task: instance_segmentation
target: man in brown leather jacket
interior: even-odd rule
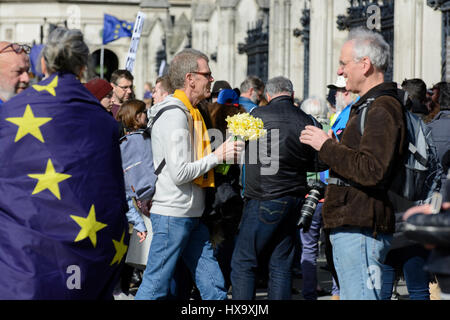
[[[340,64],[337,74],[344,76],[347,80],[346,89],[360,95],[361,99],[352,107],[348,123],[340,143],[319,129],[309,126],[301,133],[300,140],[318,150],[320,159],[330,167],[330,178],[323,209],[324,228],[330,230],[330,238],[333,248],[333,259],[339,279],[341,299],[380,299],[382,280],[382,265],[391,243],[395,225],[394,211],[387,195],[387,190],[405,152],[405,126],[402,105],[396,98],[397,84],[390,82],[384,82],[384,74],[389,64],[390,47],[380,34],[363,29],[357,29],[351,32],[341,51]],[[361,134],[358,114],[364,104],[373,100],[368,108],[363,134]]]

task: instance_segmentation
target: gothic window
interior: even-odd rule
[[[367,28],[367,22],[374,12],[368,12],[369,7],[375,4],[380,8],[381,18],[380,24],[381,26],[381,30],[375,30],[381,33],[384,38],[390,46],[391,55],[390,56],[390,65],[385,75],[385,81],[392,81],[393,77],[393,63],[394,41],[394,0],[348,0],[350,5],[347,9],[347,15],[339,15],[337,21],[337,28],[340,30],[350,30],[354,28],[362,26]]]
[[[254,75],[259,77],[262,81],[266,82],[268,79],[268,40],[269,34],[268,25],[264,26],[263,20],[258,20],[253,28],[248,29],[245,43],[240,43],[238,49],[240,54],[246,53],[248,57],[247,68],[247,75]]]

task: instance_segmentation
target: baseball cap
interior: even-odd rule
[[[215,82],[212,89],[211,93],[214,94],[218,94],[221,90],[226,89],[232,89],[230,85],[227,81],[221,80],[217,80],[219,81],[215,81]]]
[[[342,76],[338,76],[336,80],[335,84],[331,84],[327,86],[330,89],[345,89],[346,87],[346,79]]]
[[[235,91],[231,89],[222,89],[218,95],[218,98],[217,103],[227,105],[239,106],[239,97]]]

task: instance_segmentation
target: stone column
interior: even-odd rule
[[[289,78],[291,71],[290,65],[291,59],[291,47],[292,35],[291,16],[292,0],[271,0],[271,3],[269,15],[269,63],[268,77],[270,78],[281,75]],[[301,2],[299,1],[294,1],[295,2]]]
[[[235,83],[235,56],[236,52],[235,39],[235,25],[236,7],[238,0],[222,0],[217,2],[219,6],[218,11],[218,15],[219,35],[217,43],[218,52],[217,53],[217,62],[218,60],[216,74],[221,75],[231,84]]]
[[[167,34],[170,33],[170,23],[169,8],[170,6],[167,0],[161,0],[157,1],[141,1],[139,10],[147,15],[144,25],[143,32],[141,36],[138,53],[138,61],[136,62],[134,71],[135,77],[136,97],[141,100],[144,90],[144,83],[149,80],[154,86],[157,77],[156,68],[156,53],[161,45],[162,37],[167,37]]]
[[[333,0],[325,0],[321,1],[311,1],[310,49],[310,76],[309,91],[310,95],[317,95],[323,98],[326,94],[326,86],[330,81],[330,68],[331,58],[330,53],[331,47],[329,29],[329,21],[333,19],[329,14],[329,8],[332,8]]]
[[[394,81],[400,83],[405,79],[416,78],[420,78],[424,80],[428,86],[440,80],[441,66],[441,15],[440,11],[435,11],[429,7],[421,0],[395,0],[394,27]]]
[[[305,45],[302,40],[302,36],[296,33],[304,29],[301,20],[303,16],[303,10],[309,8],[309,0],[291,0],[291,8],[289,13],[291,17],[290,20],[290,27],[287,35],[290,39],[290,55],[288,64],[289,78],[292,82],[294,87],[295,97],[302,99],[304,95],[304,73],[306,69],[304,65],[304,55]],[[294,29],[295,31],[296,35],[294,35]]]

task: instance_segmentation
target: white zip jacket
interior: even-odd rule
[[[154,117],[159,110],[167,106],[177,105],[182,108],[184,112],[177,108],[166,111],[162,114],[153,126],[151,133],[151,143],[155,170],[165,158],[166,164],[158,176],[152,201],[151,213],[177,217],[199,217],[203,214],[205,203],[205,190],[194,184],[193,180],[214,168],[218,163],[217,157],[212,153],[197,161],[193,145],[193,120],[188,110],[180,100],[170,95],[163,101],[153,106],[148,112],[149,124],[152,123]]]

